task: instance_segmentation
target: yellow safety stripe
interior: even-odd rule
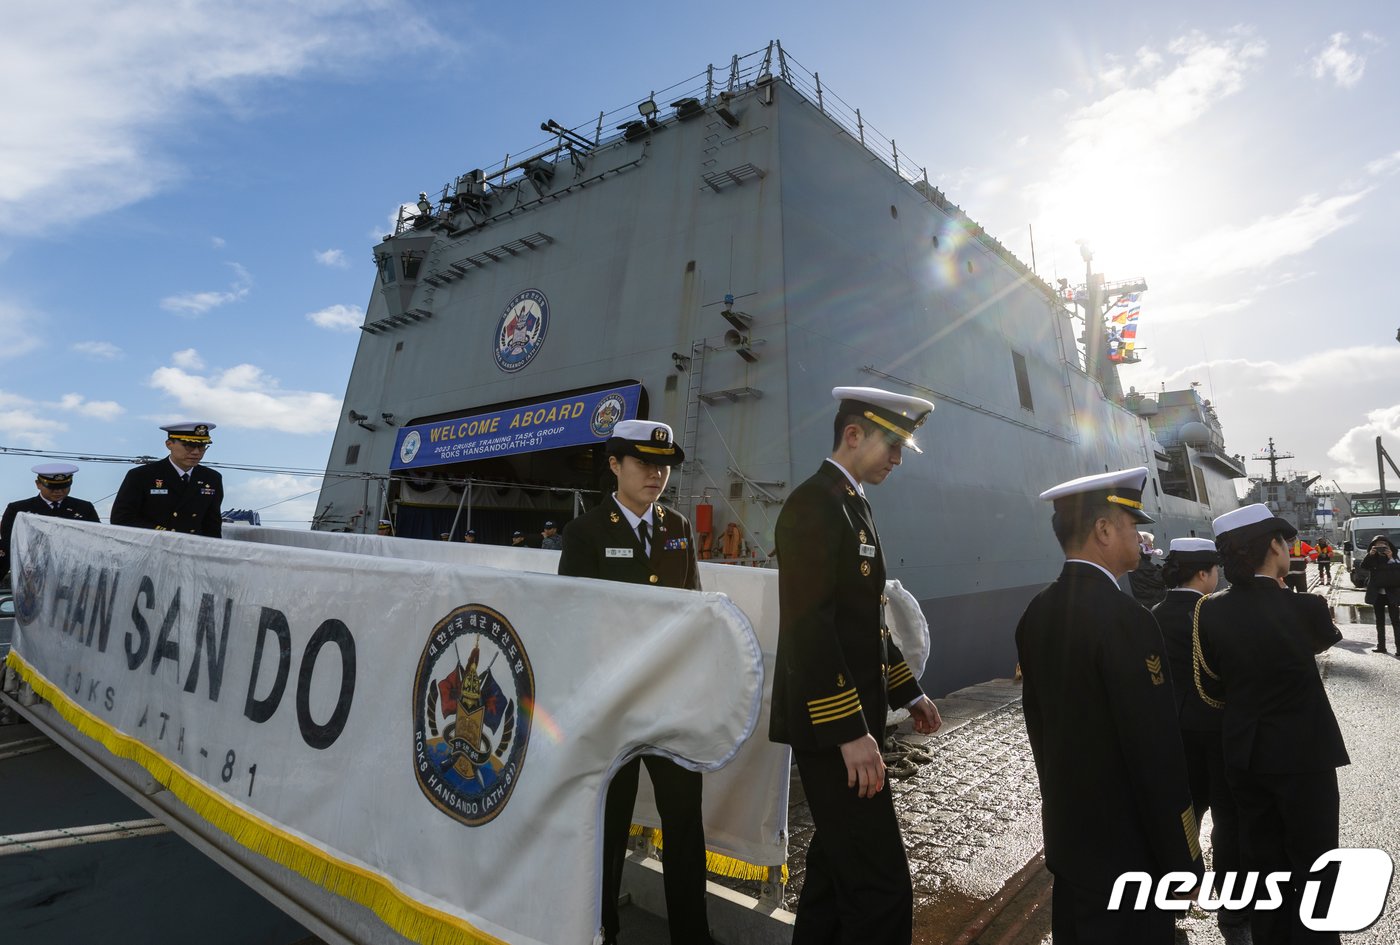
[[[842,691],[836,695],[808,701],[807,704],[810,708],[816,710],[833,707],[829,704],[857,698],[858,694],[855,689]]]
[[[1105,498],[1108,502],[1125,506],[1141,510],[1144,507],[1142,502],[1124,498],[1117,496],[1110,495]]]

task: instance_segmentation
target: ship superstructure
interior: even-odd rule
[[[1160,546],[1173,537],[1209,533],[1209,519],[1237,504],[1231,480],[1245,474],[1239,458],[1228,455],[1214,409],[1193,390],[1122,396],[1100,316],[1104,290],[1089,270],[1082,313],[928,182],[925,172],[774,43],[581,127],[544,122],[551,139],[494,167],[469,170],[436,194],[425,194],[374,251],[377,273],[320,500],[317,528],[369,532],[383,516],[408,537],[459,536],[470,526],[479,540],[506,543],[511,532],[566,520],[608,488],[600,445],[616,419],[642,417],[671,423],[689,459],[672,477],[669,500],[691,515],[711,556],[768,565],[781,500],[831,451],[834,385],[868,384],[927,397],[938,406],[919,436],[924,447],[872,494],[891,576],[915,593],[934,636],[924,687],[933,694],[1013,672],[1015,621],[1029,598],[1058,572],[1061,560],[1039,492],[1056,482],[1093,472],[1145,464],[1154,472],[1145,498]]]

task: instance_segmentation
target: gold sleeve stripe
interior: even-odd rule
[[[837,694],[838,695],[807,701],[809,708],[816,710],[834,707],[835,704],[849,700],[855,700],[859,697],[856,689],[850,689]]]
[[[893,688],[913,679],[914,675],[912,671],[904,662],[896,666],[891,670],[886,688]]]
[[[1180,814],[1189,849],[1193,859],[1200,858],[1201,852],[1199,841],[1199,831],[1193,807],[1189,806]]]
[[[854,715],[859,714],[862,710],[862,706],[858,702],[846,709],[830,710],[820,713],[813,711],[811,714],[811,720],[814,725],[834,721]]]

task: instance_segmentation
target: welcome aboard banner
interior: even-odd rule
[[[72,725],[116,754],[139,763],[196,812],[246,846],[371,909],[399,933],[421,942],[586,943],[598,930],[603,786],[620,764],[644,748],[705,772],[726,764],[755,729],[763,683],[760,647],[744,614],[723,596],[417,560],[378,559],[310,549],[230,541],[21,515],[13,533],[16,626],[9,664]]]

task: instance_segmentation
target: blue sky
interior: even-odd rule
[[[576,125],[775,39],[878,128],[990,232],[1029,262],[1031,224],[1040,274],[1083,280],[1076,239],[1089,239],[1108,279],[1147,279],[1139,338],[1144,363],[1123,370],[1124,383],[1145,391],[1197,381],[1218,406],[1230,449],[1252,456],[1270,437],[1298,457],[1285,465],[1354,487],[1374,488],[1374,436],[1400,454],[1400,315],[1391,299],[1400,215],[1400,13],[1388,3],[962,4],[650,4],[357,2],[107,3],[78,0],[49,12],[7,6],[0,22],[0,446],[119,456],[164,454],[159,424],[189,417],[218,423],[211,461],[307,470],[324,468],[373,278],[371,252],[401,203],[539,142],[545,117]],[[265,522],[305,526],[320,483],[313,475],[228,471],[226,507],[260,508]],[[84,462],[74,494],[97,502],[104,519],[125,466]],[[0,499],[32,495],[32,458],[0,454]]]

